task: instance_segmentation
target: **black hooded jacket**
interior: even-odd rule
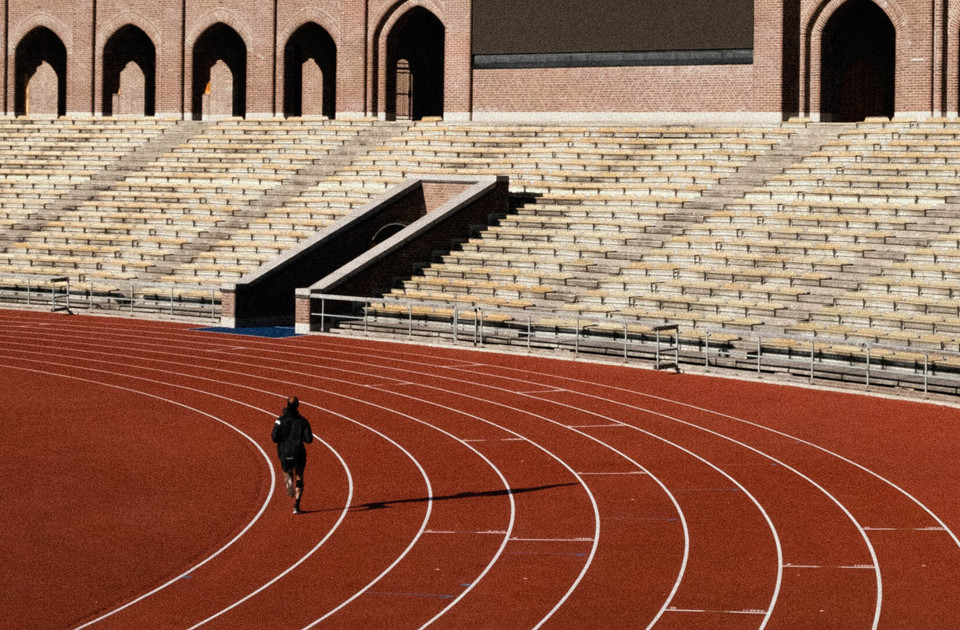
[[[311,443],[313,439],[312,429],[308,421],[294,408],[287,406],[282,414],[275,422],[272,432],[272,441],[277,444],[278,456],[282,459],[293,459],[305,454],[304,443]]]

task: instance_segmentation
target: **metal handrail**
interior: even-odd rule
[[[862,343],[855,346],[844,341],[785,334],[769,335],[737,332],[738,340],[715,343],[709,330],[693,339],[682,334],[681,325],[674,322],[652,324],[648,321],[634,319],[576,316],[560,320],[555,316],[514,309],[484,309],[437,301],[388,299],[315,294],[325,313],[322,332],[339,316],[331,314],[326,306],[327,300],[363,304],[363,314],[351,318],[362,319],[364,332],[370,332],[371,304],[394,305],[405,320],[407,337],[412,337],[417,330],[413,321],[420,321],[421,328],[432,324],[432,333],[443,334],[456,345],[462,342],[463,313],[473,313],[473,344],[495,343],[533,350],[533,346],[571,349],[578,356],[585,353],[612,355],[614,349],[609,343],[590,341],[600,337],[610,340],[623,339],[616,353],[624,360],[649,358],[659,369],[663,353],[670,353],[678,370],[681,363],[721,369],[749,369],[757,374],[786,372],[805,375],[811,383],[817,378],[836,380],[838,371],[842,371],[842,378],[874,387],[893,380],[929,393],[936,379],[939,387],[960,396],[960,351],[878,343]],[[766,341],[772,339],[794,341],[794,347],[780,351]],[[659,335],[672,331],[677,343],[664,348]],[[831,352],[839,346],[860,348],[862,352]],[[415,318],[416,307],[433,309],[431,314]],[[500,322],[490,314],[509,316],[509,321]],[[631,332],[631,326],[643,326],[646,330]],[[540,334],[548,330],[553,338]],[[444,334],[444,319],[449,332]]]
[[[103,308],[115,303],[116,310],[126,310],[132,313],[137,309],[168,313],[172,315],[197,315],[197,300],[183,297],[186,292],[209,294],[208,298],[201,298],[203,303],[209,302],[209,309],[203,309],[201,317],[217,318],[220,301],[215,295],[220,289],[219,285],[196,285],[186,289],[164,282],[118,281],[108,283],[117,287],[116,291],[100,292],[92,289],[77,289],[68,275],[49,276],[17,273],[4,275],[0,282],[0,297],[14,296],[15,301],[20,302],[19,296],[29,306],[49,303],[55,311],[68,311],[79,308]],[[22,281],[23,285],[13,284],[8,280]],[[147,296],[160,296],[164,299],[147,299]],[[60,297],[64,298],[65,306],[60,305]],[[124,284],[129,288],[125,291],[121,289]],[[58,293],[63,288],[66,293]]]

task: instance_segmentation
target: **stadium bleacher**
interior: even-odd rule
[[[834,349],[866,342],[891,345],[907,352],[956,351],[960,319],[960,123],[946,120],[869,122],[832,125],[797,122],[755,127],[514,126],[435,122],[403,123],[233,119],[188,124],[152,119],[67,118],[58,120],[0,119],[0,284],[8,289],[67,275],[77,290],[109,294],[134,281],[177,296],[210,295],[215,310],[219,287],[242,277],[406,178],[427,174],[509,175],[513,211],[384,296],[382,314],[414,301],[425,315],[479,307],[504,321],[523,312],[570,321],[603,319],[640,328],[680,322],[685,338],[730,342],[745,334],[762,332],[772,347],[795,348],[803,336]]]

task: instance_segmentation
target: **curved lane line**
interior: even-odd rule
[[[239,600],[190,627],[189,630],[193,630],[215,619],[246,602],[288,574],[309,558],[328,541],[344,521],[352,502],[354,491],[353,477],[347,464],[339,453],[331,445],[315,434],[312,435],[335,454],[347,475],[348,483],[348,494],[345,506],[335,524],[317,544],[312,549],[293,564],[269,581]]]
[[[561,605],[567,599],[582,579],[595,554],[599,539],[599,530],[600,526],[599,517],[599,510],[594,497],[581,476],[576,473],[572,468],[561,459],[547,449],[535,443],[530,443],[546,453],[553,458],[570,472],[580,483],[591,500],[591,504],[594,512],[595,532],[592,549],[584,568],[574,584],[561,601]],[[345,396],[335,391],[329,390],[324,390],[311,385],[286,381],[281,381],[256,374],[251,374],[215,368],[207,368],[211,371],[215,371],[224,372],[237,375],[293,385],[307,389],[311,389],[325,393],[338,396],[394,412],[395,413],[400,413],[393,410],[366,401]],[[325,615],[308,626],[309,628],[324,620],[361,595],[370,588],[398,564],[409,551],[409,547],[401,557],[382,574],[372,582],[359,592],[336,608],[330,611]],[[466,415],[487,423],[503,430],[518,437],[524,437],[500,425],[457,409],[448,408],[449,410]],[[423,402],[444,408],[431,401],[392,392],[394,395],[410,398],[419,402]],[[155,368],[151,368],[137,365],[132,367],[164,373],[164,372],[172,374],[183,375],[182,373],[177,373],[170,371],[166,371]],[[108,362],[96,359],[80,359],[97,363],[108,363],[113,366],[122,365],[128,364],[118,364],[116,359]],[[560,606],[559,603],[540,623],[537,627],[543,623],[553,615]],[[219,381],[205,377],[194,376],[195,379],[211,381],[217,383],[226,383],[223,381]],[[248,386],[231,383],[234,386],[253,390],[254,391],[264,391]],[[159,359],[150,359],[159,363],[172,363],[176,365],[176,362]],[[517,409],[496,402],[497,405],[513,409],[521,413],[530,413]],[[301,373],[290,370],[274,368],[280,371],[301,375]],[[509,536],[507,536],[497,555],[499,556],[507,542],[509,541]],[[85,351],[94,354],[110,354],[102,351]],[[43,354],[36,351],[22,351],[31,354]],[[240,365],[249,366],[249,363],[231,362]],[[418,540],[422,532],[425,527],[425,523],[417,537]],[[534,416],[552,422],[546,418],[539,416]],[[338,381],[352,384],[356,384],[348,381]],[[361,372],[356,372],[356,374],[369,375]],[[327,377],[317,377],[320,378],[325,378],[336,381],[336,379],[331,379]],[[424,422],[411,417],[409,417],[419,422]],[[93,369],[91,368],[75,368],[78,369]],[[565,426],[559,423],[554,423],[560,426]],[[689,547],[687,542],[684,547]],[[484,572],[488,572],[489,566]],[[134,379],[140,377],[130,377]],[[223,363],[228,361],[221,360]],[[158,354],[167,354],[162,352]],[[101,343],[98,347],[102,347]],[[151,379],[143,379],[148,381]],[[428,423],[424,423],[431,427]],[[682,512],[680,513],[682,519]],[[438,430],[436,427],[432,427]]]
[[[276,478],[274,468],[267,454],[253,438],[241,430],[222,419],[180,402],[152,394],[121,386],[78,377],[6,364],[0,364],[4,368],[54,376],[95,384],[138,394],[169,403],[192,411],[221,423],[238,433],[253,444],[261,454],[266,462],[271,478],[270,489],[266,498],[260,509],[251,521],[232,539],[214,553],[195,565],[163,584],[125,604],[93,619],[77,627],[76,630],[88,627],[105,619],[151,596],[182,579],[184,575],[189,575],[222,553],[248,532],[265,511],[273,495]]]
[[[469,449],[485,460],[503,481],[505,489],[509,490],[509,485],[499,469],[488,459],[473,447],[447,432],[424,421],[381,405],[377,405],[368,401],[347,396],[331,390],[325,390],[311,386],[297,383],[287,382],[284,383],[336,396],[394,413],[434,429],[462,443]],[[426,526],[432,507],[432,500],[428,505],[427,515],[417,535],[406,549],[386,570],[360,591],[318,620],[312,623],[309,628],[335,613],[371,588],[396,566],[409,552],[415,543],[421,538]],[[252,593],[223,610],[193,626],[192,628],[198,627],[210,621],[247,600],[274,583],[304,561],[317,550],[334,531],[330,531],[323,541],[291,567],[275,578]],[[494,559],[484,570],[481,577],[489,571],[493,564],[501,555],[512,533],[515,521],[515,499],[511,493],[508,497],[510,505],[510,519],[505,537]],[[364,424],[332,411],[325,409],[329,413],[339,416],[367,429],[388,441],[408,455],[420,469],[422,474],[426,475],[422,468],[409,452],[388,437]],[[53,364],[75,369],[95,371],[182,388],[203,393],[201,390],[175,385],[129,375],[65,364]],[[247,389],[258,392],[279,395],[273,392],[229,382],[203,377],[193,377],[197,379]],[[184,376],[183,373],[161,370],[140,365],[127,364],[111,361],[110,365],[134,367],[141,369],[180,376]],[[221,371],[246,377],[276,382],[285,382],[253,374],[214,369],[216,371]],[[339,526],[350,505],[349,501],[334,529]],[[479,578],[472,583],[470,588],[459,596],[457,602],[479,582]],[[433,496],[432,488],[427,478],[427,485],[428,495]],[[108,362],[94,359],[80,359],[85,361],[106,363]],[[317,405],[307,405],[319,409],[324,409]],[[155,360],[159,362],[171,363],[169,361]],[[22,359],[28,361],[40,361],[28,359]]]
[[[570,471],[580,482],[591,499],[595,516],[595,530],[594,543],[588,560],[583,570],[573,585],[555,607],[545,618],[541,620],[537,627],[547,621],[560,607],[569,597],[582,580],[594,557],[599,540],[599,529],[600,525],[598,508],[592,494],[581,477],[559,458],[543,447],[535,443],[531,442],[535,446],[539,448],[555,459]],[[687,564],[689,553],[689,534],[685,517],[676,500],[663,483],[657,478],[657,483],[661,486],[668,495],[673,503],[683,524],[684,532],[684,554],[680,574],[675,582],[671,592],[670,599],[679,587],[680,580]],[[563,424],[541,416],[500,403],[492,403],[500,406],[544,420],[580,434],[600,444],[618,454],[635,465],[642,470],[647,471],[642,466],[608,444],[597,438],[571,428]],[[267,380],[273,380],[266,377],[216,368],[210,368],[211,370],[225,372],[229,374],[234,374]],[[336,392],[324,390],[308,385],[298,383],[284,382],[287,384],[313,389],[336,395],[343,396]],[[518,434],[490,421],[478,418],[483,421],[519,437],[523,437]],[[660,609],[662,610],[658,613],[657,620],[669,604],[669,598]],[[362,372],[343,370],[338,369],[337,371],[341,371],[353,374],[372,375]],[[151,359],[159,363],[172,363],[178,366],[178,363],[161,359]],[[431,401],[407,396],[407,397],[421,402],[425,402],[431,404],[436,404]],[[248,366],[249,364],[245,363],[226,361],[221,359],[222,362],[233,363],[240,365]],[[136,366],[145,369],[160,372],[165,371],[154,368],[146,368],[142,366]],[[110,354],[102,351],[85,351],[94,354]],[[223,382],[203,377],[194,377],[205,380],[222,383]],[[339,607],[316,622],[322,621],[341,607]],[[448,391],[453,394],[462,395],[456,392],[439,388],[433,388],[442,391]],[[236,385],[234,386],[243,387],[257,391],[263,391],[252,387]],[[339,382],[353,383],[349,381],[338,381],[329,377],[317,377],[320,378],[325,378]],[[271,368],[278,371],[291,372],[292,370],[276,368]],[[84,359],[93,362],[107,362],[95,359]],[[117,366],[116,360],[108,362],[112,365]],[[368,590],[375,582],[367,586],[364,590]],[[449,377],[440,377],[450,380],[457,380]],[[452,410],[461,413],[466,413],[461,410]],[[40,354],[40,352],[24,351],[30,353],[35,353]],[[157,354],[174,354],[161,352]],[[366,401],[359,401],[368,404],[372,404]],[[82,344],[86,346],[92,344]],[[285,381],[275,381],[279,383]],[[293,372],[299,375],[299,372]],[[657,477],[650,475],[655,479]],[[349,601],[340,606],[345,605]]]

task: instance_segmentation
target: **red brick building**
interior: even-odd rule
[[[254,117],[293,115],[412,117],[442,116],[449,120],[498,120],[775,121],[798,114],[826,120],[850,120],[872,115],[925,116],[956,115],[960,96],[960,6],[940,0],[518,0],[168,0],[3,0],[4,111],[9,114],[139,114],[202,118],[227,115]]]

